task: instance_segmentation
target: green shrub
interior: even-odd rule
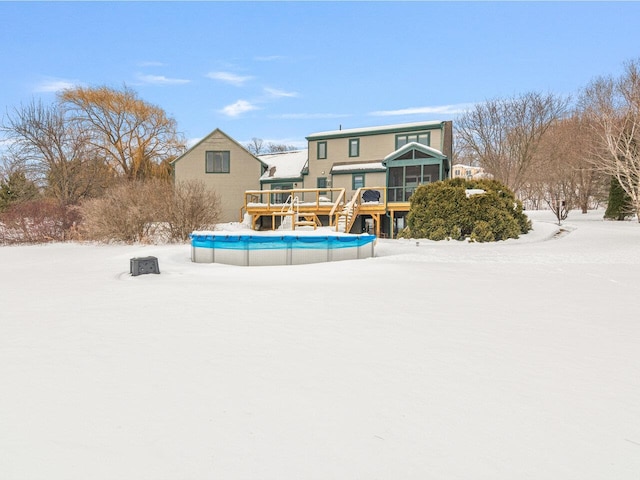
[[[448,238],[448,234],[445,223],[442,219],[436,218],[430,224],[429,232],[427,238],[435,241],[444,240]]]
[[[411,206],[407,218],[407,231],[404,236],[409,232],[412,238],[425,238],[436,240],[448,238],[461,239],[473,237],[474,241],[494,241],[517,237],[531,230],[531,223],[524,213],[521,204],[510,189],[496,180],[469,180],[457,178],[428,184],[418,187],[411,198]],[[484,193],[467,197],[466,193],[468,189],[484,190]]]
[[[476,242],[490,242],[495,241],[495,236],[493,232],[490,224],[486,221],[480,220],[475,225],[470,236],[470,240]]]

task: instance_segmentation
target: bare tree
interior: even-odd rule
[[[9,140],[9,152],[14,168],[18,168],[29,174],[42,185],[51,196],[55,198],[63,205],[75,204],[81,199],[91,195],[105,178],[106,173],[103,163],[91,147],[87,133],[79,126],[71,123],[57,104],[46,106],[39,102],[31,102],[30,104],[16,108],[7,117],[1,128],[3,132]]]
[[[457,136],[461,144],[458,148],[477,159],[486,172],[504,183],[517,193],[526,181],[534,165],[534,156],[539,140],[552,123],[563,115],[568,105],[568,100],[549,94],[545,95],[533,92],[509,99],[498,99],[479,104],[456,120]]]
[[[565,220],[577,201],[577,185],[578,171],[575,167],[579,153],[574,151],[574,145],[571,136],[575,124],[568,119],[558,122],[549,128],[541,138],[538,144],[535,157],[536,168],[530,174],[529,181],[537,191],[538,197],[544,201],[556,217],[559,225]]]
[[[168,215],[167,221],[170,238],[175,241],[187,241],[192,232],[198,230],[213,230],[220,216],[220,198],[218,194],[207,187],[202,181],[189,180],[176,183],[173,189],[173,195],[166,198],[167,204],[164,208]]]
[[[605,77],[598,78],[589,84],[581,97],[580,104],[589,118],[595,135],[599,141],[599,146],[592,161],[596,168],[608,176],[614,177],[631,200],[635,212],[640,223],[640,60],[626,62],[624,72],[619,78]]]
[[[157,176],[167,176],[167,171],[163,164],[179,155],[184,149],[184,141],[178,133],[175,120],[168,117],[161,108],[139,99],[136,92],[125,86],[121,91],[104,86],[95,88],[77,87],[63,91],[59,96],[62,103],[71,113],[75,125],[78,130],[89,134],[89,142],[114,169],[129,179],[141,179]]]
[[[289,151],[296,150],[296,147],[292,145],[281,144],[277,144],[270,142],[267,146],[268,153],[280,153]]]
[[[562,119],[551,125],[539,141],[535,156],[535,168],[530,177],[537,196],[544,199],[545,203],[555,212],[559,222],[565,219],[570,209],[579,207],[585,214],[591,205],[598,203],[593,199],[601,194],[606,178],[596,170],[591,162],[595,146],[592,134],[586,118],[575,111],[571,116]],[[566,206],[566,211],[563,210],[562,205]]]
[[[280,153],[289,151],[296,150],[296,147],[292,145],[280,144],[275,143],[270,141],[266,146],[264,140],[260,138],[253,137],[250,142],[244,145],[247,150],[254,155],[271,154],[276,153]]]
[[[253,137],[250,142],[244,145],[245,149],[246,149],[255,156],[265,153],[265,148],[263,139],[257,138],[258,137]]]

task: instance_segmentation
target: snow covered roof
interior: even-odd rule
[[[396,158],[401,155],[413,149],[418,150],[436,157],[445,157],[445,155],[440,151],[434,148],[415,142],[411,142],[404,145],[395,151],[389,154],[383,159],[382,163],[385,164],[388,160]]]
[[[381,161],[377,161],[373,162],[343,162],[334,164],[331,170],[331,174],[337,173],[341,173],[359,171],[379,171],[383,172],[386,171],[386,167],[382,163]]]
[[[266,172],[260,178],[260,182],[267,182],[276,180],[293,179],[301,178],[308,161],[308,150],[297,150],[261,155],[257,157],[260,161],[268,165]]]
[[[360,128],[334,130],[314,133],[306,137],[308,140],[312,140],[322,138],[348,136],[376,134],[399,131],[410,131],[440,127],[443,122],[441,121],[429,121],[427,122],[417,122],[379,126]]]

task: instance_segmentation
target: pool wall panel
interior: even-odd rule
[[[194,234],[190,235],[192,239],[191,260],[197,263],[217,263],[241,266],[297,265],[373,257],[375,237],[371,235],[313,236],[277,235],[278,236]]]

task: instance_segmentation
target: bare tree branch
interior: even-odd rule
[[[460,148],[468,152],[476,158],[485,171],[517,192],[527,180],[529,174],[534,167],[535,153],[539,140],[549,126],[563,115],[568,105],[568,99],[563,99],[550,94],[528,93],[515,98],[490,100],[482,104],[478,104],[470,111],[461,116],[456,122],[458,137],[461,143]]]

